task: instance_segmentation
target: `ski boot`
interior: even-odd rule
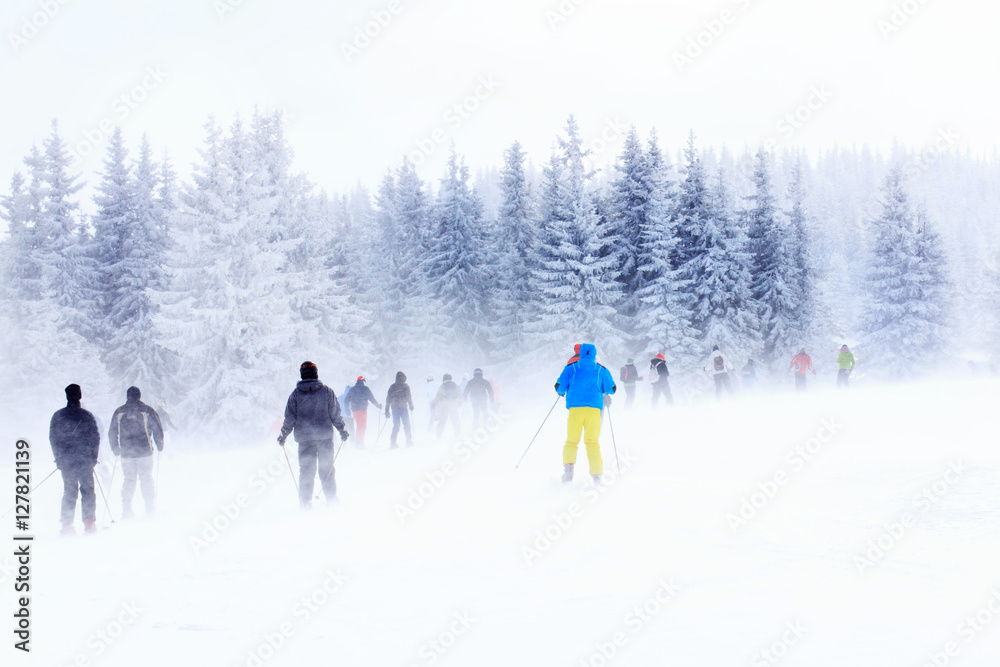
[[[92,520],[84,521],[84,533],[96,533],[97,531],[96,522]]]
[[[71,536],[76,534],[75,528],[73,522],[63,522],[61,527],[60,534],[62,536]]]
[[[562,483],[567,483],[572,482],[574,473],[574,463],[565,463],[564,466],[564,472],[561,479]]]
[[[595,486],[601,486],[602,482],[602,475],[597,474],[593,475],[592,474],[592,479]]]

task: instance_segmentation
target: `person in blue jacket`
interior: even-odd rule
[[[561,480],[565,483],[572,481],[579,443],[582,435],[586,446],[590,470],[594,483],[599,484],[604,473],[599,441],[602,411],[605,396],[617,392],[611,371],[596,362],[596,347],[591,344],[581,344],[579,352],[579,360],[566,366],[555,385],[556,393],[566,397],[566,406],[569,411],[566,443],[563,451],[564,473]]]

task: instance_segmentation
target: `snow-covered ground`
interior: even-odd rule
[[[156,518],[119,522],[94,536],[57,537],[60,484],[53,478],[34,495],[33,652],[24,665],[400,665],[782,665],[874,667],[927,664],[995,667],[1000,659],[1000,453],[995,427],[1000,383],[970,381],[761,396],[717,404],[710,401],[654,413],[613,408],[622,478],[618,481],[610,432],[602,434],[608,483],[598,493],[581,467],[573,486],[559,484],[565,411],[558,406],[518,472],[514,466],[553,398],[507,413],[502,425],[477,447],[433,444],[423,431],[425,413],[416,412],[418,448],[386,452],[387,436],[366,452],[345,447],[337,463],[340,503],[301,513],[282,451],[269,439],[223,449],[170,440],[162,461],[160,510]],[[10,625],[13,602],[10,549],[4,548],[2,614]],[[45,442],[36,442],[36,480],[46,472]],[[5,461],[1,489],[12,499],[12,467]],[[120,471],[109,500],[118,516]],[[110,523],[99,496],[99,524]]]

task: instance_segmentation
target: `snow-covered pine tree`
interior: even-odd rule
[[[771,184],[768,153],[761,147],[755,156],[753,176],[754,192],[748,199],[751,205],[742,212],[743,224],[748,233],[751,258],[752,291],[761,328],[762,349],[760,358],[766,364],[780,363],[794,354],[794,350],[805,344],[804,333],[800,328],[802,316],[799,306],[801,283],[795,259],[795,240],[788,230],[779,220]]]
[[[672,191],[668,173],[669,166],[660,148],[654,130],[649,140],[646,155],[646,182],[650,192],[639,239],[638,256],[640,279],[637,294],[639,305],[636,320],[636,348],[665,354],[670,365],[690,366],[699,353],[697,334],[691,326],[691,316],[679,271],[674,265],[677,242]]]
[[[566,126],[566,137],[558,139],[559,151],[545,170],[540,215],[539,265],[535,273],[535,287],[541,299],[539,319],[533,327],[546,353],[568,348],[575,342],[588,341],[596,343],[605,358],[615,358],[625,351],[624,336],[618,324],[617,307],[622,296],[618,274],[619,260],[608,225],[599,220],[592,195],[587,186],[590,176],[584,165],[585,153],[576,120],[571,115]]]
[[[790,255],[796,279],[795,300],[797,304],[797,317],[796,328],[802,335],[805,340],[811,339],[815,332],[817,323],[817,310],[814,274],[810,252],[811,247],[805,205],[805,177],[801,157],[792,165],[792,178],[788,185],[787,198],[790,207],[786,213]]]
[[[435,308],[431,317],[446,337],[440,349],[450,351],[443,360],[451,363],[488,358],[488,323],[492,316],[491,305],[487,294],[488,276],[491,270],[486,264],[482,203],[469,185],[469,170],[453,150],[449,158],[446,175],[442,180],[435,207],[436,229],[430,241],[427,256],[422,269],[426,277],[428,293]]]
[[[620,261],[619,272],[622,289],[622,299],[619,310],[634,347],[643,334],[636,326],[635,319],[640,309],[638,293],[644,285],[643,274],[639,268],[642,261],[640,255],[644,232],[651,226],[648,220],[652,196],[648,161],[635,127],[632,127],[627,135],[622,152],[616,165],[617,177],[611,182],[608,203],[609,214],[611,218],[611,230]]]
[[[920,347],[931,359],[941,359],[947,356],[949,336],[950,308],[955,296],[948,259],[939,233],[929,220],[925,208],[919,207],[916,214],[915,247],[918,269],[914,280],[920,306],[918,311],[920,327],[915,333]]]
[[[887,176],[881,192],[880,213],[871,223],[871,240],[865,284],[865,302],[861,320],[862,343],[858,346],[866,368],[871,368],[876,375],[897,379],[928,371],[931,363],[942,358],[941,325],[946,286],[944,261],[935,233],[921,232],[904,186],[901,168],[893,167]]]
[[[501,175],[501,201],[494,236],[494,253],[499,263],[493,283],[495,311],[495,321],[491,328],[491,343],[494,360],[502,363],[514,360],[523,352],[527,327],[537,306],[531,286],[535,260],[536,231],[533,225],[535,215],[532,197],[525,170],[526,155],[519,142],[515,142],[504,152],[504,165]]]
[[[747,239],[743,228],[732,213],[721,170],[715,188],[709,191],[704,182],[704,168],[691,140],[686,153],[686,166],[679,217],[684,223],[688,259],[680,267],[680,277],[686,284],[691,305],[692,325],[700,336],[703,358],[707,356],[712,346],[717,344],[733,362],[751,355],[758,342],[757,331],[758,322],[753,308]]]

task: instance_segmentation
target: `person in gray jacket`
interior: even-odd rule
[[[342,441],[346,441],[349,435],[346,429],[339,402],[334,392],[319,380],[317,366],[309,360],[300,365],[300,380],[289,397],[286,405],[283,424],[277,443],[284,447],[288,435],[294,432],[294,437],[299,447],[299,498],[301,507],[306,510],[312,506],[313,492],[317,471],[327,502],[333,501],[337,494],[335,478],[333,432],[334,428],[340,433]]]
[[[113,413],[109,433],[110,446],[116,457],[120,455],[123,474],[122,499],[122,518],[133,517],[132,502],[138,480],[140,485],[147,516],[155,514],[156,491],[153,476],[153,446],[162,452],[164,443],[162,426],[155,410],[141,401],[140,388],[133,386],[127,389],[127,401]]]

